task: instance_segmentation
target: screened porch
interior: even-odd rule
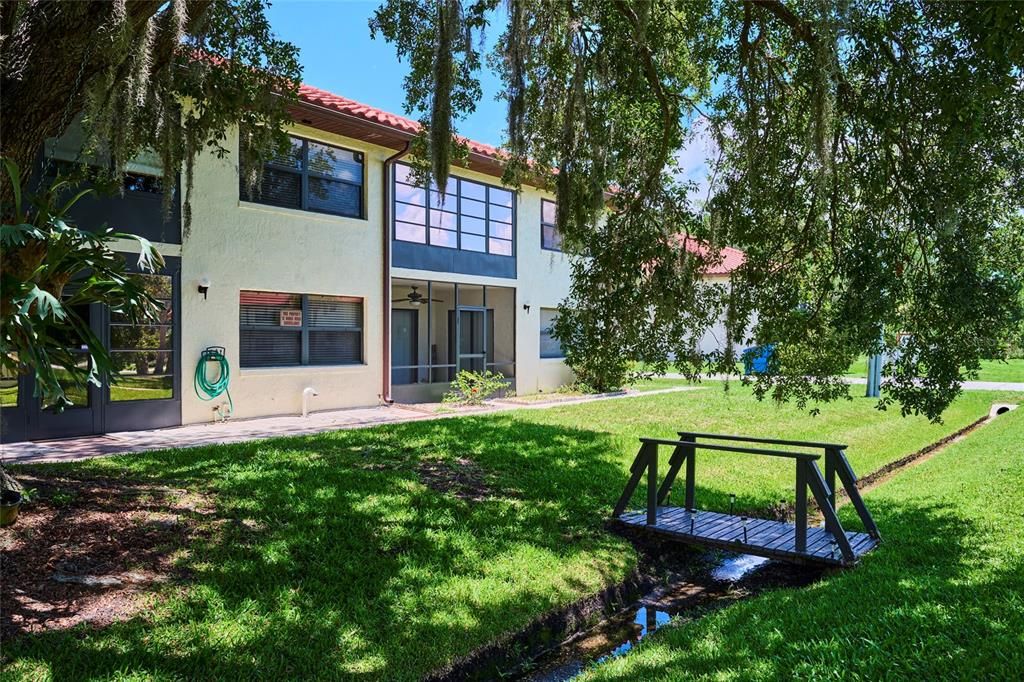
[[[398,402],[426,402],[439,400],[447,390],[456,373],[462,369],[479,372],[485,369],[501,374],[508,380],[510,389],[514,390],[515,368],[515,292],[514,288],[395,278],[392,283],[391,322],[391,363],[392,397]]]

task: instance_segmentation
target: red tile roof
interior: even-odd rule
[[[299,100],[373,123],[383,125],[411,136],[420,133],[420,124],[416,121],[329,92],[303,83],[299,89]],[[501,158],[500,150],[490,145],[472,140],[465,139],[470,151],[490,158]]]
[[[708,266],[705,270],[705,274],[712,275],[725,275],[729,274],[741,266],[745,261],[745,255],[743,251],[725,245],[717,254],[722,260],[716,264]],[[708,254],[708,246],[694,238],[677,235],[675,239],[676,244],[684,241],[684,247],[688,252],[703,256]]]

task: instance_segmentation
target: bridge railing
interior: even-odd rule
[[[679,431],[679,440],[642,438],[640,448],[632,465],[630,478],[613,511],[613,517],[618,518],[622,515],[645,474],[647,479],[647,526],[657,525],[657,510],[665,501],[684,465],[685,509],[695,511],[695,486],[697,451],[703,450],[776,457],[791,459],[795,464],[795,548],[798,553],[806,551],[808,515],[808,489],[824,518],[826,531],[832,535],[838,548],[846,560],[853,561],[854,553],[836,513],[836,477],[842,483],[866,530],[874,538],[879,539],[878,529],[866,507],[856,486],[856,477],[845,455],[845,445],[839,444]],[[664,478],[659,484],[658,477],[660,446],[672,447],[672,452]],[[823,454],[721,443],[720,441],[817,449]],[[825,472],[816,463],[824,454]]]

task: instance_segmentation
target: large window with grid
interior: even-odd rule
[[[260,185],[249,194],[244,177],[240,179],[240,197],[250,201],[270,205],[358,218],[364,218],[364,157],[362,153],[291,136],[288,152],[265,162]]]
[[[240,296],[240,367],[279,367],[305,365],[342,365],[363,363],[363,299],[354,297],[250,291],[241,291]]]
[[[429,191],[414,184],[410,166],[396,163],[394,185],[394,236],[396,240],[462,250],[506,256],[514,256],[514,207],[515,193],[510,190],[453,176],[448,179],[448,194],[442,195],[433,183]]]

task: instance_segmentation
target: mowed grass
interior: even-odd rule
[[[854,467],[863,475],[981,417],[997,394],[968,393],[947,412],[943,426],[875,411],[870,400],[836,403],[814,418],[794,408],[755,402],[747,388],[709,384],[706,389],[485,416],[445,419],[242,444],[148,453],[73,464],[32,467],[36,475],[124,477],[208,494],[217,507],[213,518],[197,518],[203,531],[178,561],[188,581],[162,587],[145,614],[98,631],[85,628],[17,639],[3,644],[8,677],[38,679],[280,679],[315,678],[416,679],[546,612],[568,604],[626,576],[637,560],[629,544],[603,529],[609,511],[626,480],[639,435],[672,436],[677,429],[747,433],[846,442]],[[705,508],[726,508],[729,493],[737,493],[743,506],[757,509],[792,496],[792,470],[740,455],[700,453],[697,500]],[[428,466],[473,474],[480,484],[463,497],[425,485],[423,471]]]
[[[917,467],[903,472],[865,495],[885,542],[855,570],[834,574],[811,588],[778,590],[710,614],[701,619],[661,630],[625,657],[595,667],[584,680],[647,680],[892,679],[937,680],[1019,679],[1024,667],[1024,540],[1020,492],[1024,485],[1024,409],[1005,415]]]

